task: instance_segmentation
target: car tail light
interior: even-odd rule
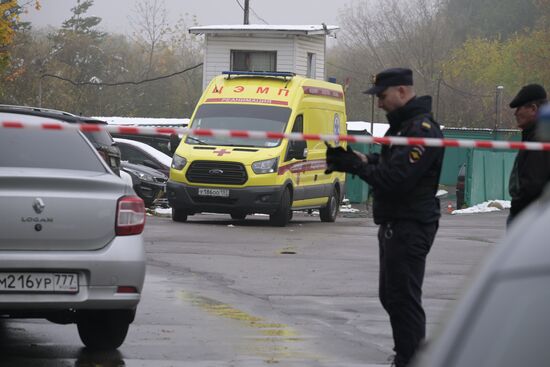
[[[116,235],[122,236],[139,234],[143,231],[145,223],[145,208],[143,200],[136,196],[126,196],[119,199],[117,204],[116,223],[115,229]]]

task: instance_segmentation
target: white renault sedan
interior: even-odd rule
[[[145,222],[145,211],[143,202],[126,183],[114,174],[84,135],[76,130],[50,130],[21,128],[4,128],[0,128],[0,316],[15,318],[45,318],[53,322],[65,324],[76,322],[81,339],[86,346],[93,349],[116,349],[122,344],[133,321],[142,290],[145,272],[145,258],[142,234]],[[22,122],[28,124],[65,123],[35,116],[0,112],[0,122]]]

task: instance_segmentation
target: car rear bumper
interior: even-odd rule
[[[229,197],[225,198],[221,197],[204,197],[198,195],[199,187],[176,182],[172,181],[168,181],[166,190],[169,203],[172,208],[181,209],[191,214],[203,212],[228,213],[241,212],[249,214],[254,213],[272,214],[280,207],[281,199],[285,186],[260,186],[241,188],[229,188]]]
[[[140,299],[144,281],[146,261],[142,235],[116,237],[110,244],[100,250],[90,251],[4,251],[0,252],[0,272],[66,272],[78,274],[79,282],[79,291],[73,294],[55,293],[12,293],[8,292],[0,293],[0,314],[10,310],[22,311],[27,310],[101,309],[132,309],[136,307]],[[118,286],[136,287],[137,293],[117,293]]]

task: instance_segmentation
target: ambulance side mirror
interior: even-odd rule
[[[289,144],[289,149],[287,158],[289,159],[287,160],[293,159],[302,160],[307,158],[307,145],[306,141],[291,141]]]
[[[171,154],[174,155],[176,150],[179,145],[181,141],[181,140],[178,135],[179,134],[171,134],[170,136],[169,147]]]

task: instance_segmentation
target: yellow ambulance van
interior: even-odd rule
[[[236,220],[243,220],[248,214],[259,213],[269,214],[271,223],[277,226],[285,226],[292,217],[292,211],[312,209],[319,209],[321,221],[328,222],[335,221],[344,192],[345,174],[336,172],[325,174],[326,147],[322,141],[290,141],[286,139],[251,139],[227,137],[202,137],[188,135],[183,137],[174,154],[166,190],[174,221],[183,222],[191,215],[203,212],[226,213]],[[226,72],[212,80],[200,99],[191,119],[190,127],[196,129],[218,129],[315,134],[346,134],[346,115],[343,89],[340,85],[281,72]]]

